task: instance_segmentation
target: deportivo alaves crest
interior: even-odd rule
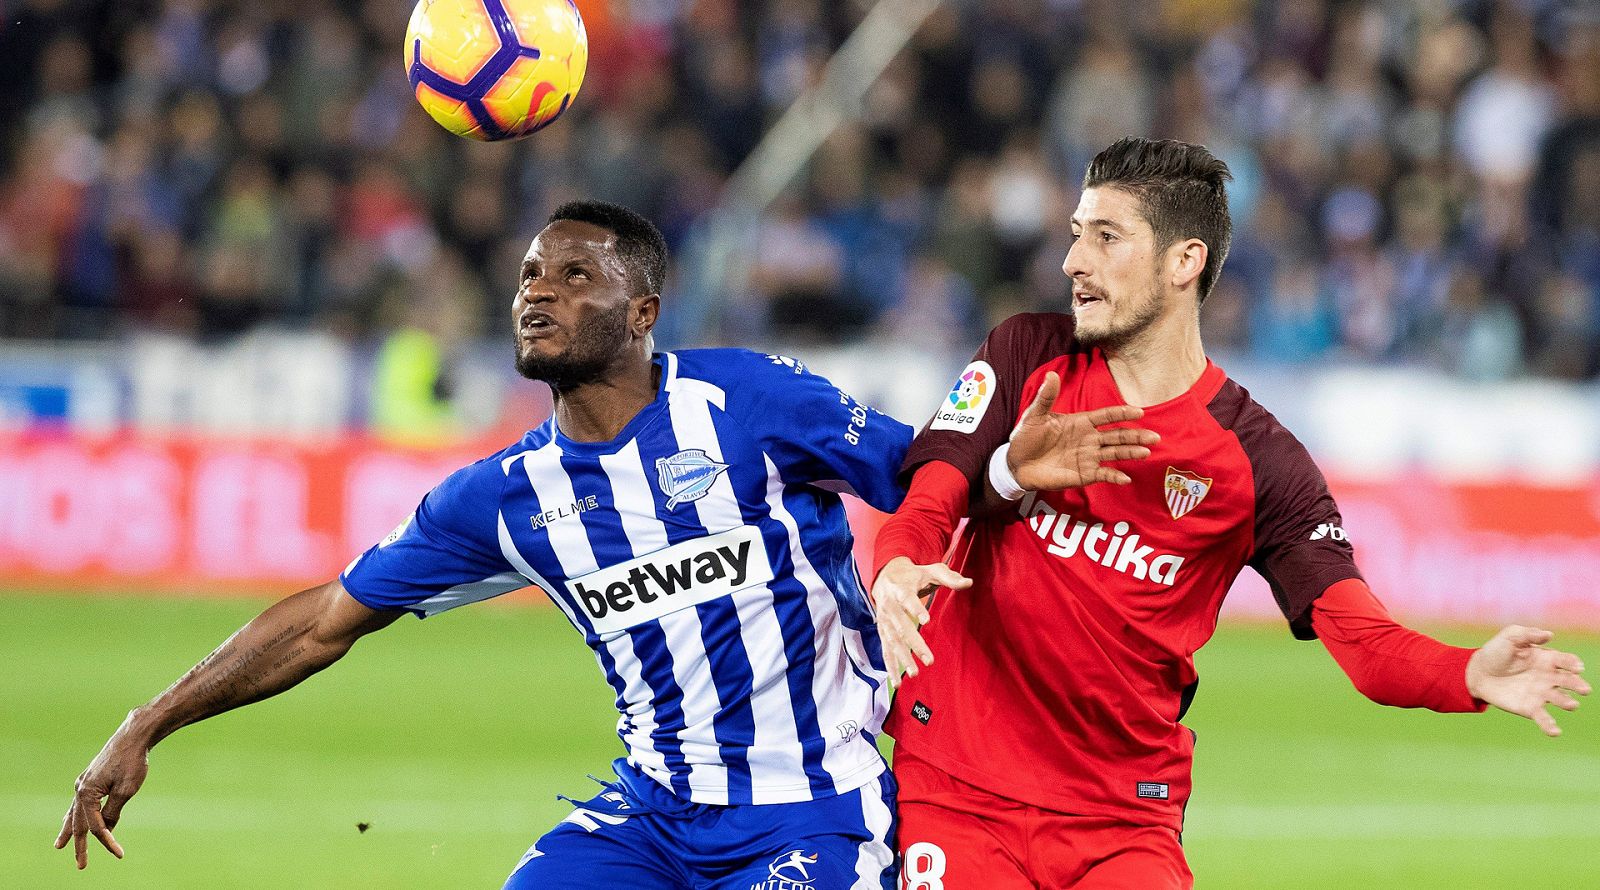
[[[698,500],[708,494],[717,477],[730,465],[713,460],[703,449],[686,449],[667,457],[659,458],[656,462],[659,488],[668,498],[666,505],[669,509],[674,509],[680,505]]]

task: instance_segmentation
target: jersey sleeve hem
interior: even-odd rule
[[[1313,611],[1317,600],[1336,584],[1348,580],[1364,580],[1357,567],[1353,564],[1330,567],[1317,575],[1307,586],[1318,591],[1315,595],[1307,599],[1297,613],[1287,616],[1293,636],[1298,640],[1307,641],[1318,639],[1318,635],[1313,627]]]
[[[411,605],[399,605],[383,602],[372,594],[353,589],[348,579],[342,573],[339,579],[341,587],[347,595],[362,605],[375,611],[394,611],[399,610],[408,612],[420,618],[426,618],[428,613]]]
[[[908,457],[898,474],[898,478],[902,486],[909,487],[918,469],[931,463],[942,462],[952,466],[964,476],[969,482],[975,478],[982,479],[980,471],[989,458],[985,455],[976,455],[973,451],[952,446],[926,447],[914,455]]]

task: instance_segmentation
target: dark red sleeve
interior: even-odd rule
[[[1311,605],[1323,592],[1339,581],[1361,578],[1340,514],[1323,476],[1302,443],[1234,381],[1227,380],[1208,406],[1218,422],[1235,434],[1249,461],[1255,492],[1254,543],[1249,563],[1268,583],[1296,638],[1315,639],[1311,618]]]
[[[1070,315],[1043,313],[1014,315],[994,328],[939,404],[934,413],[913,442],[903,463],[900,478],[904,484],[922,464],[939,460],[959,470],[971,487],[981,480],[989,455],[1009,438],[1019,415],[1022,388],[1037,367],[1073,349],[1073,322]]]
[[[1441,712],[1479,712],[1487,706],[1471,697],[1465,683],[1466,666],[1475,649],[1450,646],[1396,623],[1362,580],[1352,578],[1332,585],[1313,603],[1312,622],[1316,634],[1361,694],[1380,704],[1411,708],[1419,707]]]
[[[888,561],[903,555],[919,565],[941,561],[950,546],[952,534],[965,513],[969,491],[967,479],[954,467],[942,461],[930,461],[917,469],[902,505],[878,532],[875,543],[873,580]]]

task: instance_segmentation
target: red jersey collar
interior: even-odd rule
[[[1226,373],[1207,356],[1205,367],[1201,374],[1188,390],[1171,399],[1155,405],[1142,407],[1146,411],[1154,411],[1175,405],[1183,401],[1192,399],[1203,405],[1208,404],[1221,388],[1227,377]],[[1106,361],[1103,353],[1096,349],[1095,358],[1100,361],[1119,402],[1129,404],[1123,395]]]

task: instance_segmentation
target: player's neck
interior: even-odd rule
[[[637,414],[655,400],[659,384],[659,369],[646,355],[642,361],[630,361],[604,378],[585,384],[552,391],[557,426],[564,437],[577,442],[602,442],[614,439]]]
[[[1170,401],[1188,391],[1204,372],[1207,361],[1201,340],[1197,316],[1179,313],[1159,320],[1130,342],[1105,353],[1108,367],[1125,401],[1132,406],[1147,407]]]

